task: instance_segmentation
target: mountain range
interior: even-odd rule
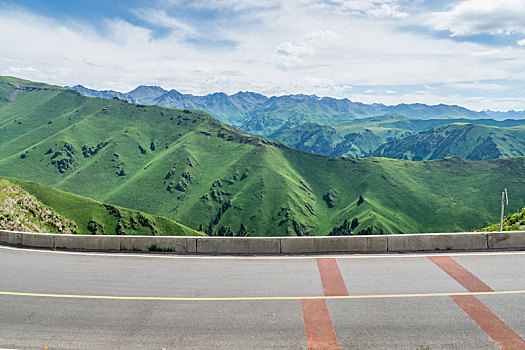
[[[72,88],[86,96],[106,98],[117,98],[131,103],[203,110],[225,123],[252,134],[266,137],[302,151],[328,156],[365,157],[373,155],[398,158],[405,156],[406,150],[396,148],[406,145],[398,141],[406,137],[425,131],[425,135],[441,132],[433,128],[454,123],[470,123],[503,127],[525,125],[525,111],[494,112],[490,111],[477,112],[462,107],[449,105],[401,104],[394,106],[387,106],[383,104],[373,104],[369,105],[348,100],[310,95],[291,95],[267,97],[253,92],[239,92],[233,95],[228,95],[220,92],[202,96],[181,93],[175,90],[168,91],[156,86],[140,86],[127,93],[112,91],[98,91],[78,85]],[[518,155],[525,151],[525,147],[519,146],[516,152],[491,152],[494,157],[502,157],[506,154]],[[446,154],[450,156],[463,156],[465,152],[451,153],[445,150],[436,150],[434,154]],[[428,148],[441,146],[435,143],[422,146]],[[469,149],[469,145],[459,145],[456,149]],[[420,143],[430,139],[423,136],[418,139]],[[381,147],[390,151],[378,150]]]
[[[374,158],[359,159],[326,157],[302,152],[273,141],[248,134],[223,123],[202,111],[132,104],[122,100],[85,97],[74,90],[7,77],[0,79],[0,175],[30,180],[115,206],[125,207],[174,220],[195,230],[201,230],[211,235],[232,236],[260,236],[364,234],[464,231],[485,226],[499,216],[500,192],[506,186],[514,209],[525,204],[525,158],[519,157],[477,162],[456,158],[416,162],[396,159]]]
[[[455,156],[470,160],[485,160],[521,156],[525,155],[525,125],[505,128],[467,123],[453,123],[418,133],[384,144],[369,155],[372,156],[405,159],[416,161],[438,159]]]
[[[491,119],[431,119],[425,120],[408,118],[397,116],[382,116],[356,120],[346,125],[331,126],[312,123],[307,123],[288,129],[273,133],[269,137],[296,149],[312,153],[330,156],[356,157],[360,158],[374,156],[403,159],[418,160],[438,159],[447,157],[456,156],[473,160],[483,160],[525,155],[525,134],[518,132],[521,127],[525,125],[525,119],[498,121]],[[498,138],[495,144],[495,151],[470,156],[470,152],[475,148],[480,141],[489,142],[494,137]],[[411,157],[407,147],[416,148],[426,149],[433,154],[429,157],[422,155]],[[454,130],[450,137],[461,134],[470,137],[456,137],[452,140],[448,137],[452,130]],[[448,140],[442,140],[444,130]],[[450,148],[450,142],[454,142],[454,147]],[[483,151],[484,147],[477,150]]]
[[[86,96],[110,99],[115,97],[133,103],[156,105],[177,108],[191,108],[203,110],[227,124],[255,134],[269,134],[285,124],[289,126],[307,122],[314,122],[326,125],[335,125],[361,118],[388,115],[399,115],[407,118],[426,119],[454,119],[458,118],[477,119],[525,119],[525,111],[514,111],[500,112],[487,110],[481,111],[476,111],[455,105],[429,105],[418,103],[410,104],[386,105],[378,103],[368,104],[353,102],[346,98],[342,99],[300,94],[268,97],[254,92],[239,92],[230,96],[220,91],[202,96],[181,93],[173,89],[168,91],[158,86],[146,86],[142,85],[126,93],[109,90],[101,91],[87,88],[81,85],[70,87]]]

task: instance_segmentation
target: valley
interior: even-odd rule
[[[269,140],[250,135],[220,122],[204,112],[187,109],[175,109],[129,103],[119,99],[87,98],[70,89],[2,77],[0,84],[0,175],[34,181],[112,205],[130,208],[150,214],[163,216],[196,230],[201,230],[211,235],[234,236],[269,236],[347,234],[375,234],[466,231],[483,227],[498,217],[500,189],[507,186],[517,208],[524,205],[525,159],[520,157],[479,162],[456,158],[419,162],[380,158],[361,159],[326,157],[301,152]],[[17,94],[13,101],[8,100],[16,90]]]

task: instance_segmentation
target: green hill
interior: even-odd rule
[[[458,231],[481,227],[498,217],[500,188],[506,187],[514,198],[525,198],[525,158],[516,158],[486,162],[469,162],[456,158],[425,162],[413,162],[389,159],[364,159],[330,158],[304,153],[270,141],[252,136],[221,123],[204,112],[130,104],[116,99],[87,98],[72,90],[20,81],[0,78],[0,174],[35,181],[113,205],[131,208],[151,214],[164,216],[195,229],[201,227],[213,235],[326,235],[336,227],[335,234],[349,233],[343,221],[359,223],[351,229],[352,233],[380,233]]]
[[[280,129],[267,137],[283,143],[286,145],[301,151],[327,156],[340,157],[363,157],[386,142],[383,138],[382,131],[376,128],[373,131],[368,128],[351,128],[340,126],[335,126],[321,125],[313,123],[305,123],[298,126],[287,129]]]
[[[0,177],[0,229],[5,230],[31,232],[37,232],[58,233],[71,234],[78,233],[78,227],[76,223],[62,216],[52,209],[44,205],[35,197],[31,195],[16,185]]]
[[[20,202],[15,202],[11,209],[15,211],[22,209],[27,221],[36,222],[37,226],[20,226],[35,232],[44,232],[92,234],[104,234],[113,235],[117,234],[132,235],[202,235],[202,232],[197,232],[167,218],[146,214],[138,211],[107,204],[96,201],[34,182],[11,178],[0,177],[0,187],[7,193],[6,189],[10,189],[10,196],[14,198],[14,194],[19,197]],[[48,210],[52,216],[56,215],[63,219],[41,222],[42,214],[35,215],[35,211],[40,212]],[[61,222],[73,222],[72,228],[65,230],[58,229],[59,226],[65,226]],[[60,225],[52,224],[57,221]]]
[[[371,155],[402,159],[404,155],[395,152],[397,145],[405,146],[423,139],[426,135],[435,133],[432,129],[450,125],[454,123],[466,123],[507,128],[525,125],[525,120],[511,120],[499,121],[488,119],[469,120],[465,119],[411,119],[397,115],[386,115],[376,117],[357,119],[347,123],[323,125],[316,123],[305,123],[291,127],[282,127],[276,131],[265,136],[285,144],[293,148],[307,152],[328,156],[363,157],[367,157]],[[444,157],[451,156],[462,156],[468,148],[468,144],[459,144],[456,148],[447,153]],[[520,155],[515,153],[502,153],[497,157],[506,157]],[[376,153],[380,146],[382,146],[390,152]],[[515,141],[525,140],[521,135],[515,135]],[[400,140],[412,135],[412,137],[402,142]],[[500,139],[501,143],[504,148],[505,139]],[[391,153],[389,146],[393,148]]]
[[[525,155],[525,126],[519,126],[503,128],[483,125],[455,123],[448,125],[442,126],[387,143],[383,145],[370,155],[392,158],[414,160],[429,160],[455,156],[470,160],[485,160],[521,156]]]
[[[239,92],[231,96],[221,92],[200,96],[181,93],[175,90],[167,91],[157,86],[141,86],[127,93],[112,91],[97,91],[78,85],[71,88],[89,97],[118,98],[133,103],[181,108],[190,108],[203,110],[227,124],[256,135],[276,140],[290,147],[306,152],[328,156],[367,157],[381,145],[407,136],[412,134],[455,122],[504,127],[525,125],[525,111],[494,112],[490,111],[477,112],[453,105],[400,104],[395,106],[376,104],[369,105],[344,99],[299,94],[268,97],[254,92]],[[495,121],[491,117],[505,120]]]

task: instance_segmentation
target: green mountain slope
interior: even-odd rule
[[[314,123],[306,123],[290,128],[284,127],[267,136],[272,139],[281,142],[290,147],[303,151],[320,155],[340,157],[356,157],[361,158],[366,156],[371,152],[375,150],[386,142],[411,135],[411,131],[393,127],[384,127],[377,120],[389,119],[387,115],[386,117],[369,118],[357,120],[349,124],[344,124],[331,126]],[[398,117],[401,120],[406,118]]]
[[[386,115],[377,117],[357,119],[349,123],[343,123],[331,125],[323,125],[316,123],[305,123],[292,127],[283,127],[266,136],[270,138],[283,143],[293,148],[307,152],[328,156],[365,157],[372,155],[379,155],[390,158],[390,153],[379,154],[374,152],[380,147],[388,143],[402,139],[408,136],[442,126],[457,123],[467,123],[505,128],[525,125],[525,120],[511,120],[499,121],[488,119],[471,120],[467,119],[431,119],[427,120],[421,119],[411,119],[395,115]],[[462,156],[465,151],[458,147],[458,151],[449,153],[445,156]],[[397,154],[391,158],[400,158]],[[501,157],[509,157],[502,153]]]
[[[0,177],[0,229],[13,231],[34,232],[59,233],[71,234],[79,232],[76,224],[40,202],[37,198],[31,195],[18,186]]]
[[[457,231],[481,227],[498,216],[500,187],[506,186],[513,193],[513,198],[525,198],[525,170],[523,157],[482,163],[464,161],[456,158],[427,162],[414,162],[386,159],[360,159],[328,158],[296,151],[277,143],[255,137],[223,124],[203,112],[129,104],[120,100],[107,100],[85,97],[71,90],[46,86],[35,88],[24,83],[3,80],[5,95],[10,96],[18,89],[17,98],[0,101],[0,175],[17,177],[35,181],[104,202],[167,217],[195,229],[200,227],[214,235],[325,235],[348,220],[359,219],[351,233],[377,233]]]
[[[116,234],[135,235],[202,235],[201,231],[197,232],[167,218],[146,214],[141,212],[99,202],[34,182],[11,178],[0,177],[0,184],[6,188],[15,188],[16,192],[24,196],[31,196],[36,204],[32,205],[33,209],[29,209],[29,214],[34,214],[35,209],[43,205],[67,221],[73,222],[74,229],[64,230],[59,230],[52,225],[39,225],[48,232],[91,234],[105,234],[112,235]],[[20,209],[28,206],[27,198],[20,198],[21,202],[15,204],[15,208]],[[37,219],[43,215],[35,215]],[[31,231],[37,231],[35,226]]]
[[[116,97],[132,103],[140,103],[168,107],[200,109],[207,112],[227,124],[259,136],[271,138],[298,150],[328,156],[366,157],[384,143],[439,126],[458,122],[505,127],[525,124],[523,117],[525,111],[494,112],[488,111],[477,112],[455,105],[400,104],[395,106],[387,106],[380,104],[368,105],[348,100],[300,94],[268,97],[252,92],[239,92],[231,96],[221,92],[200,96],[181,93],[175,90],[167,91],[157,86],[141,86],[127,93],[112,91],[97,91],[78,85],[72,88],[85,96],[108,98]],[[500,119],[517,118],[500,121],[490,119],[491,117]]]
[[[525,126],[520,126],[504,128],[489,126],[470,124],[454,123],[429,130],[387,143],[371,154],[373,156],[413,160],[424,160],[439,159],[452,156],[457,156],[471,160],[483,160],[521,156],[525,155]]]

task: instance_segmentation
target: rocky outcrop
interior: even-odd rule
[[[333,227],[333,228],[329,234],[329,236],[343,236],[350,235],[352,234],[354,229],[359,225],[359,222],[357,218],[354,218],[350,223],[346,218],[344,221],[340,226]]]
[[[59,172],[62,174],[69,170],[74,171],[76,164],[75,155],[78,153],[75,147],[67,142],[66,141],[62,147],[59,150],[55,152],[51,158],[51,164],[56,166]],[[50,154],[50,149],[44,154]]]
[[[337,197],[338,197],[338,192],[330,188],[327,193],[323,195],[323,199],[326,203],[329,208],[331,208],[335,206]]]
[[[90,146],[84,145],[82,147],[82,153],[85,159],[93,156],[97,154],[101,149],[108,145],[108,142],[102,142],[93,147],[88,147]]]
[[[180,180],[175,187],[175,189],[181,192],[185,192],[188,188],[189,185],[187,181],[183,180]]]
[[[156,151],[159,145],[159,142],[157,141],[152,141],[150,145],[150,149],[152,152]]]
[[[92,219],[93,220],[90,220],[87,227],[89,232],[93,235],[102,235],[106,234],[105,231],[104,226],[96,221]]]
[[[52,209],[39,202],[37,198],[31,195],[17,186],[5,180],[0,180],[0,229],[29,232],[62,233],[78,233],[78,227],[74,222],[57,213]]]
[[[181,176],[185,179],[191,184],[195,183],[194,182],[194,179],[191,173],[186,171],[181,174]]]

